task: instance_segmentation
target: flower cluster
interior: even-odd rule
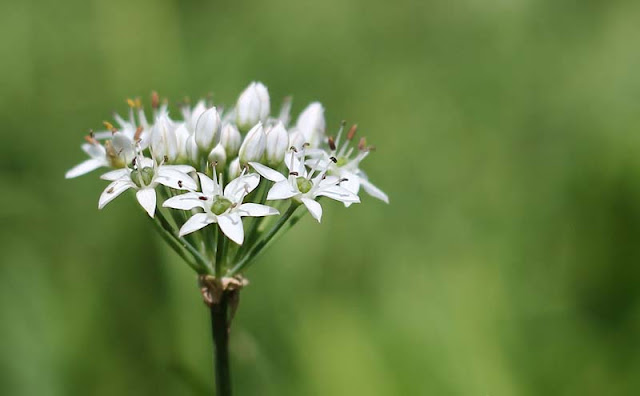
[[[346,130],[343,121],[335,137],[325,135],[324,107],[316,101],[303,110],[293,125],[289,124],[291,101],[285,100],[277,117],[272,117],[268,90],[262,83],[252,82],[240,95],[235,106],[227,110],[202,100],[192,106],[187,103],[181,106],[181,121],[170,118],[167,104],[154,93],[151,98],[152,116],[149,122],[140,100],[128,100],[129,112],[126,118],[115,115],[116,126],[104,121],[106,130],[89,134],[81,148],[90,157],[67,172],[66,178],[73,178],[101,168],[111,168],[100,177],[110,182],[100,197],[98,205],[100,209],[127,190],[134,190],[137,200],[156,225],[165,239],[199,274],[213,274],[217,277],[237,275],[277,236],[297,222],[306,210],[319,222],[322,216],[321,197],[343,202],[346,207],[359,202],[360,187],[371,196],[388,203],[388,197],[368,180],[360,165],[372,150],[363,137],[355,143],[356,125]]]

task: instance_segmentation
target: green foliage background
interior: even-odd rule
[[[207,312],[200,299],[193,274],[159,239],[132,197],[117,200],[99,212],[96,201],[105,184],[94,175],[66,182],[63,173],[84,158],[78,147],[84,134],[118,111],[126,111],[125,97],[146,96],[154,89],[174,101],[213,93],[216,102],[231,103],[252,79],[267,83],[274,103],[292,93],[296,112],[315,98],[325,103],[329,126],[336,127],[342,118],[359,123],[361,132],[379,149],[365,161],[369,176],[391,196],[391,206],[369,199],[349,209],[330,204],[321,226],[307,218],[262,258],[248,274],[252,284],[243,293],[232,336],[234,382],[238,395],[634,395],[640,391],[640,74],[640,3],[632,1],[527,0],[381,1],[360,0],[207,2],[203,1],[2,1],[0,5],[0,226],[0,394],[8,395],[211,394],[212,373]]]

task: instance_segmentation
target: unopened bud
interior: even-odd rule
[[[190,109],[188,103],[183,110],[184,119],[187,123],[187,129],[192,133],[196,130],[196,125],[201,115],[207,111],[207,108],[204,100],[199,100],[193,109]]]
[[[299,150],[302,149],[302,148],[306,141],[304,135],[299,130],[295,129],[293,129],[289,134],[289,146],[295,148]]]
[[[218,171],[224,169],[227,159],[227,155],[224,149],[221,144],[217,144],[208,155],[208,160],[210,163],[215,165]]]
[[[270,112],[270,101],[267,89],[261,82],[253,82],[241,93],[236,105],[236,123],[241,131],[247,131],[259,122],[265,122],[269,116]]]
[[[260,162],[264,153],[266,145],[266,137],[261,123],[260,122],[252,128],[247,134],[239,150],[239,159],[242,164],[246,164],[249,162]]]
[[[175,130],[175,132],[178,148],[178,154],[179,158],[188,158],[187,149],[187,140],[191,135],[188,131],[185,123],[181,123]]]
[[[195,137],[191,134],[187,139],[185,143],[185,150],[186,156],[192,164],[197,165],[199,164],[200,156],[199,150],[197,145],[195,141]]]
[[[238,177],[241,173],[241,167],[240,162],[238,157],[235,158],[235,159],[230,162],[228,170],[229,180],[232,180]]]
[[[267,165],[274,167],[283,162],[285,153],[289,146],[289,137],[287,131],[286,131],[282,122],[279,122],[266,133],[266,144],[265,153]]]
[[[166,156],[171,163],[176,160],[178,156],[178,145],[173,123],[166,114],[158,117],[151,133],[151,151],[153,156],[156,160],[164,158]]]
[[[222,127],[221,134],[220,143],[224,148],[228,156],[232,157],[237,155],[239,149],[242,142],[242,137],[235,125],[228,123]]]
[[[194,134],[195,140],[201,152],[208,153],[220,142],[220,133],[221,121],[218,112],[214,106],[206,111],[198,118]]]
[[[313,147],[317,147],[319,142],[321,142],[323,138],[325,129],[324,108],[319,102],[313,102],[305,108],[298,118],[296,124],[296,128],[304,135],[305,141],[309,143]]]

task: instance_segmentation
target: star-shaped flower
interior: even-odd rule
[[[99,210],[125,191],[131,188],[137,191],[136,196],[139,203],[151,217],[154,217],[156,205],[156,194],[155,187],[159,184],[178,190],[193,190],[197,189],[196,182],[187,174],[196,170],[192,167],[187,165],[159,165],[153,160],[139,155],[135,161],[133,169],[127,168],[118,169],[106,173],[101,176],[102,179],[112,181],[103,192],[99,200]]]
[[[163,207],[186,210],[200,208],[205,212],[194,214],[181,228],[179,232],[180,236],[188,234],[203,228],[210,224],[217,223],[224,234],[237,244],[242,244],[244,239],[244,231],[241,217],[259,217],[280,214],[277,210],[269,206],[253,203],[243,203],[243,198],[258,186],[260,178],[257,174],[243,174],[230,182],[223,188],[222,182],[215,176],[213,180],[204,174],[198,173],[202,192],[190,192],[173,197],[164,202]]]
[[[360,203],[360,198],[340,185],[347,180],[335,176],[327,175],[327,168],[318,167],[322,161],[316,161],[315,165],[311,170],[307,171],[304,151],[300,157],[295,150],[290,150],[285,157],[285,163],[289,171],[288,178],[275,170],[256,162],[249,163],[261,176],[275,183],[268,193],[267,200],[277,200],[292,199],[305,205],[313,217],[320,223],[322,215],[322,206],[316,201],[318,197],[323,196],[345,203]]]

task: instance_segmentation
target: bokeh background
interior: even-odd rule
[[[268,84],[273,102],[293,93],[295,113],[313,100],[324,102],[329,126],[334,129],[343,118],[356,123],[378,150],[364,163],[372,180],[391,196],[391,206],[369,198],[348,210],[331,204],[320,226],[307,217],[248,272],[252,285],[243,292],[232,335],[234,385],[239,395],[630,395],[640,392],[640,55],[639,1],[526,0],[384,1],[363,0],[206,2],[202,1],[4,1],[0,2],[0,393],[4,395],[203,395],[212,393],[212,365],[208,316],[190,271],[161,241],[133,199],[119,199],[100,212],[96,201],[105,184],[94,175],[67,181],[63,173],[84,158],[78,147],[85,133],[127,106],[124,99],[157,91],[174,101],[213,93],[215,102],[231,104],[252,79]]]

